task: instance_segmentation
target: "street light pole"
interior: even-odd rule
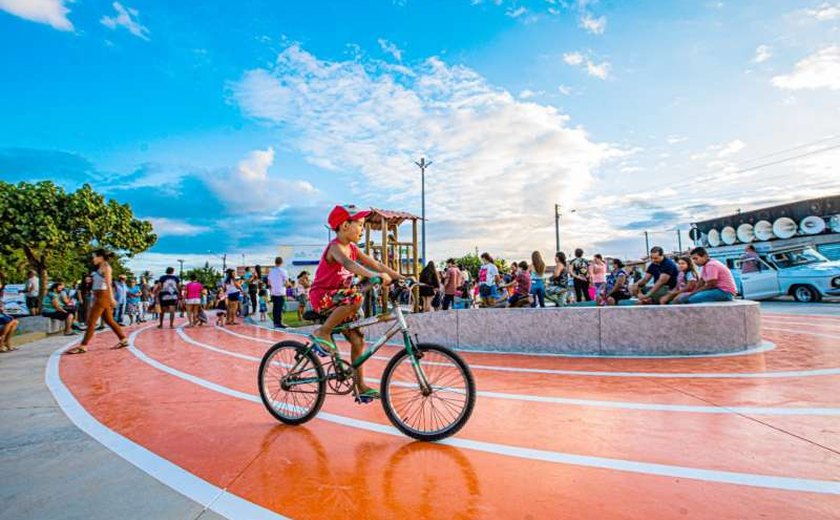
[[[560,207],[559,203],[554,205],[555,213],[555,232],[556,244],[555,253],[560,251],[559,225],[560,211]]]
[[[422,156],[419,162],[415,161],[415,164],[421,169],[421,196],[422,240],[422,250],[423,264],[427,263],[426,250],[426,228],[425,205],[425,169],[431,165],[433,161],[426,162],[425,158]]]
[[[180,266],[179,273],[179,277],[183,278],[183,268],[184,260],[180,259],[178,259],[177,262],[179,262]]]

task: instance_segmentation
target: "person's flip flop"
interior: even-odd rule
[[[312,343],[312,349],[321,357],[328,357],[329,355],[328,351],[324,349],[326,348],[333,352],[339,351],[337,347],[333,342],[315,336],[311,334],[307,337]]]
[[[81,347],[76,347],[65,352],[64,354],[67,355],[71,355],[82,354],[87,352],[87,350]]]
[[[380,398],[380,394],[377,390],[369,389],[357,395],[355,399],[356,403],[361,404],[367,404],[375,400]]]

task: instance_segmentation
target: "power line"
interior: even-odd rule
[[[838,139],[840,135],[835,135],[806,143],[774,152],[735,163],[736,165],[748,163],[782,154],[815,145],[821,143]]]
[[[730,173],[742,173],[766,167],[784,163],[787,162],[804,157],[826,152],[835,149],[840,148],[840,144],[827,147],[786,158],[738,170]]]

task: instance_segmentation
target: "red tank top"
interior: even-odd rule
[[[310,300],[314,304],[320,301],[323,295],[328,292],[350,287],[354,275],[340,263],[326,260],[331,245],[338,244],[337,240],[333,240],[323,252],[310,289]],[[354,262],[358,260],[359,254],[358,246],[354,243],[349,243],[350,251],[349,258]]]

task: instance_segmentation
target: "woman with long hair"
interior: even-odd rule
[[[621,301],[630,299],[630,295],[628,285],[628,276],[626,272],[625,264],[617,257],[612,260],[612,271],[606,276],[606,285],[603,298],[598,302],[603,305],[617,305]]]
[[[240,281],[236,279],[235,273],[235,269],[228,269],[224,281],[224,290],[226,297],[226,310],[227,316],[226,325],[234,325],[238,324],[236,321],[237,312],[239,307],[241,296],[242,286]]]
[[[87,346],[93,336],[97,322],[101,317],[117,336],[120,342],[112,348],[123,348],[128,346],[128,341],[120,325],[116,323],[113,312],[117,303],[112,289],[113,283],[110,261],[114,258],[114,254],[103,249],[98,249],[92,253],[93,262],[95,269],[91,274],[93,281],[92,287],[93,297],[92,305],[88,311],[87,322],[87,329],[80,346],[67,351],[66,354],[79,354],[87,352]]]
[[[554,302],[557,307],[566,305],[568,289],[568,284],[569,272],[568,274],[566,255],[561,251],[556,253],[555,258],[555,265],[549,280],[550,283],[546,292],[547,297],[550,301]]]
[[[434,262],[430,261],[421,272],[419,276],[419,280],[420,284],[419,291],[422,303],[422,312],[432,312],[432,302],[439,287],[440,283],[438,274]]]
[[[536,307],[538,303],[541,308],[545,308],[545,284],[544,277],[546,269],[546,265],[539,251],[533,251],[531,257],[531,279],[532,277],[531,294],[534,296],[531,307]]]
[[[677,284],[673,290],[671,291],[660,300],[660,304],[664,304],[668,303],[677,304],[686,303],[689,296],[696,291],[700,278],[695,265],[689,255],[679,257],[677,262],[679,270]]]

